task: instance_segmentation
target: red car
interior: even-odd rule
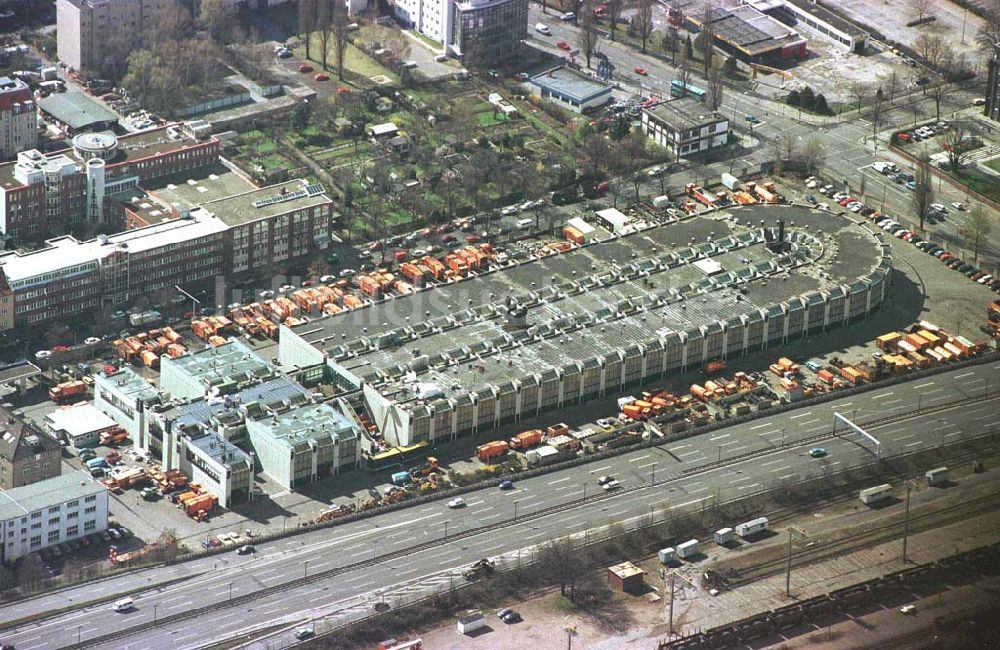
[[[336,90],[337,94],[349,94],[351,91],[351,89],[345,86],[338,86]]]
[[[561,41],[557,42],[557,47],[564,50],[570,50],[571,48],[569,44],[565,41]]]
[[[643,67],[641,66],[637,66],[634,68],[634,72],[639,75],[644,76],[648,75],[648,71]]]
[[[56,345],[51,348],[51,352],[55,353],[67,352],[71,349],[65,345]]]
[[[445,242],[452,242],[457,240],[457,237],[453,234],[447,234],[442,237],[442,241]]]
[[[473,244],[482,241],[482,237],[478,235],[473,234],[466,237],[465,240],[468,243]]]
[[[447,233],[451,232],[456,228],[451,224],[443,224],[437,228],[437,233]]]
[[[308,73],[313,71],[313,67],[311,65],[304,63],[303,63],[298,66],[299,73]]]
[[[328,81],[330,78],[328,74],[326,73],[319,73],[314,76],[314,80],[318,82],[324,81]]]

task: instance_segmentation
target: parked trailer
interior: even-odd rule
[[[677,560],[677,553],[674,547],[670,547],[658,550],[658,558],[661,563],[666,564]]]
[[[947,467],[940,467],[935,469],[927,471],[925,475],[928,485],[940,485],[948,482],[949,478],[949,471]]]
[[[733,528],[728,527],[717,530],[714,534],[714,540],[717,545],[725,545],[733,541],[734,537],[734,532]]]
[[[880,485],[861,490],[859,494],[859,497],[862,502],[866,504],[872,504],[886,499],[891,496],[892,487],[889,483]]]
[[[676,548],[677,556],[680,558],[690,558],[698,553],[698,540],[692,539],[678,545]]]
[[[768,529],[768,519],[765,517],[761,517],[750,521],[738,524],[735,528],[735,533],[741,537],[746,537],[763,531]]]

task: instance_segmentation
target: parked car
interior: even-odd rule
[[[238,555],[250,555],[256,552],[255,546],[247,544],[239,547],[236,551]]]
[[[453,509],[462,507],[466,505],[464,499],[460,497],[456,497],[448,502],[447,505],[448,507]]]
[[[315,74],[314,79],[315,81],[320,82],[329,81],[330,77],[329,78],[329,74],[320,72],[322,73]]]
[[[558,41],[556,46],[560,49],[566,50],[570,50],[572,48],[571,47],[568,42],[564,41]]]
[[[634,67],[634,72],[639,75],[642,76],[647,76],[648,72],[646,68],[638,65]]]
[[[294,635],[297,640],[302,640],[310,638],[314,636],[315,632],[313,626],[309,626],[305,627],[302,627],[295,630]]]
[[[313,68],[310,64],[303,63],[298,66],[298,71],[301,73],[308,73],[313,72]]]

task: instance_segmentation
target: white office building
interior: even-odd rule
[[[0,492],[0,562],[10,562],[30,553],[108,529],[108,494],[106,488],[83,471],[76,471],[25,486]]]

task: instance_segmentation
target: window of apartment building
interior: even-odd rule
[[[85,514],[91,514],[96,512],[96,506],[90,506],[85,509]]]
[[[50,518],[48,522],[49,526],[54,526],[59,525],[60,521],[60,517],[56,516],[58,517],[54,517]]]
[[[75,512],[71,512],[67,513],[67,519],[77,519],[79,514],[78,512],[74,511]]]
[[[79,535],[79,529],[78,525],[72,525],[67,528],[66,533],[67,538],[75,537]]]
[[[60,506],[53,506],[48,509],[48,513],[51,514],[55,514],[60,512]]]
[[[84,532],[90,532],[96,529],[96,520],[90,520],[84,523]]]
[[[40,519],[42,515],[41,511],[37,511],[32,513],[31,514],[31,518],[34,519]]]
[[[41,546],[41,535],[37,535],[30,538],[30,548],[37,548]]]
[[[31,529],[34,530],[40,529],[42,525],[41,522],[36,522],[38,523],[34,523],[31,525]]]
[[[96,495],[92,495],[85,497],[84,501],[87,503],[91,503],[96,501],[97,498]]]
[[[60,532],[58,529],[56,530],[49,531],[47,540],[48,544],[53,544],[58,542],[60,537]]]

